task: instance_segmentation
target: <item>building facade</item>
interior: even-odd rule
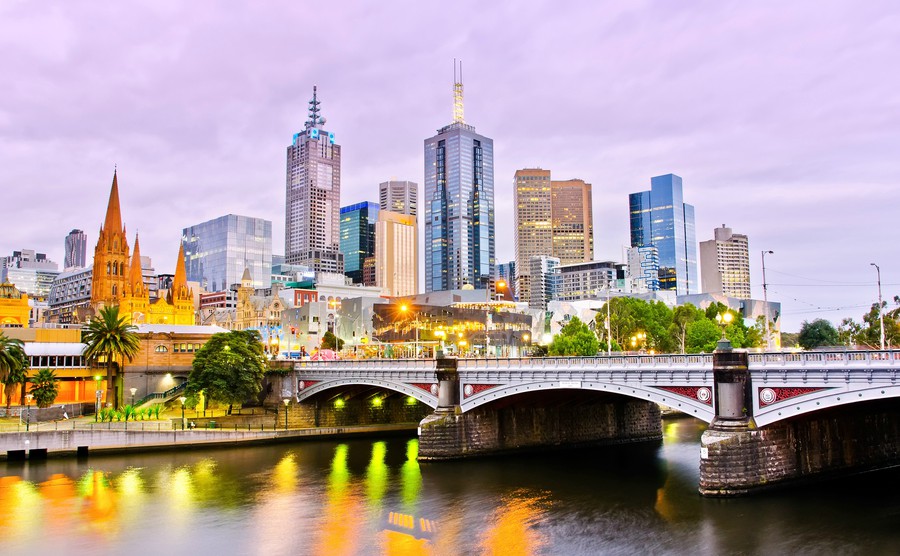
[[[553,256],[560,259],[561,264],[587,262],[593,260],[594,253],[592,207],[592,186],[580,179],[573,179],[562,181],[551,181],[551,199]]]
[[[83,268],[86,266],[86,256],[87,240],[86,235],[82,230],[74,229],[65,237],[65,247],[64,270]]]
[[[294,134],[292,144],[287,148],[286,185],[285,256],[286,264],[296,264],[308,266],[316,271],[344,273],[344,264],[340,249],[340,228],[341,146],[335,143],[334,133],[323,130],[325,119],[321,115],[315,87],[309,105],[309,116],[303,131]]]
[[[22,249],[18,251],[13,251],[11,256],[3,258],[0,267],[0,282],[8,282],[13,284],[21,291],[33,299],[42,301],[47,299],[53,281],[59,273],[58,264],[50,260],[42,253],[38,253],[33,250]]]
[[[746,235],[733,233],[731,228],[726,228],[724,224],[719,228],[714,229],[714,239],[706,241],[700,243],[700,261],[703,293],[722,294],[729,297],[745,299],[749,299],[751,295],[749,249],[748,239]]]
[[[699,287],[694,207],[683,202],[682,178],[672,173],[651,178],[651,190],[629,194],[631,247],[656,246],[659,258],[659,289],[664,290],[673,290],[679,295],[698,293]]]
[[[379,184],[379,203],[380,209],[408,215],[417,216],[418,206],[418,184],[410,181],[399,181],[393,180]]]
[[[555,299],[563,301],[570,301],[588,299],[599,299],[610,294],[610,290],[616,287],[618,277],[625,274],[624,264],[607,261],[590,261],[569,264],[559,265],[559,276]]]
[[[30,314],[30,309],[28,301],[28,295],[20,291],[12,284],[8,282],[2,282],[0,285],[0,331],[5,328],[26,328],[29,326]]]
[[[415,216],[384,210],[379,212],[379,218],[376,224],[374,261],[375,265],[375,285],[381,288],[386,296],[404,296],[418,293],[417,253],[418,249],[417,229]]]
[[[531,299],[530,274],[532,257],[553,254],[551,172],[537,168],[516,170],[515,177],[514,201],[516,208],[514,217],[516,230],[515,237],[516,265],[518,272],[515,285],[517,299],[527,302]]]
[[[45,321],[58,324],[75,324],[85,322],[90,315],[91,293],[93,281],[93,266],[89,265],[85,268],[66,271],[58,275],[52,284],[48,298],[48,308],[45,314]]]
[[[116,171],[112,183],[104,224],[100,228],[94,254],[91,293],[91,307],[96,312],[106,306],[118,305],[125,292],[130,259],[130,249],[126,237],[125,229],[122,223]]]
[[[268,287],[270,283],[268,279],[272,272],[272,222],[264,219],[232,214],[228,214],[205,222],[184,228],[182,238],[184,248],[187,277],[189,281],[197,282],[208,292],[226,291],[232,286],[240,283],[244,270],[249,268],[255,278],[254,286],[258,288]]]
[[[556,298],[559,286],[560,273],[559,273],[560,259],[544,255],[533,257],[530,261],[531,293],[528,303],[530,308],[535,309],[546,310],[548,303]]]
[[[376,223],[378,219],[379,205],[373,202],[362,202],[340,208],[340,246],[344,261],[344,274],[351,278],[354,283],[362,283],[365,259],[375,255],[375,235]]]
[[[424,192],[425,214],[425,292],[463,288],[467,285],[487,290],[493,278],[495,259],[494,220],[494,185],[493,140],[475,132],[475,128],[465,123],[462,104],[462,82],[456,82],[454,87],[455,99],[454,122],[438,130],[437,134],[424,141],[425,177]]]
[[[626,249],[627,269],[626,292],[639,293],[659,290],[659,260],[658,251],[655,246],[646,246],[644,247],[634,247]]]

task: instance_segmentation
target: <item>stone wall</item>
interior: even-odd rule
[[[337,427],[363,425],[410,423],[417,423],[433,409],[419,402],[410,405],[406,397],[395,396],[384,399],[380,406],[375,406],[369,400],[359,399],[344,400],[342,407],[336,407],[332,401],[306,401],[299,403],[291,403],[288,412],[288,427],[293,428],[322,427]],[[279,413],[279,423],[284,423],[284,411],[282,406]]]
[[[703,436],[701,448],[700,492],[707,496],[733,496],[801,481],[820,479],[896,465],[900,464],[900,407],[895,403],[867,403],[828,410],[773,424],[761,429],[742,431],[707,430]]]
[[[546,407],[524,405],[495,408],[489,406],[462,413],[451,411],[438,411],[425,418],[420,424],[419,445],[419,459],[424,461],[452,459],[508,452],[567,446],[611,444],[661,440],[661,423],[659,407],[654,403],[623,399],[576,405],[558,405]]]

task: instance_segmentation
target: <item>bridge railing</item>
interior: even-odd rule
[[[350,367],[357,369],[364,369],[369,370],[373,369],[394,370],[411,370],[436,369],[436,360],[432,359],[372,359],[352,359],[328,361],[300,361],[295,364],[295,370],[319,371]]]
[[[793,367],[825,367],[844,368],[867,367],[900,367],[900,350],[836,351],[777,352],[749,353],[750,368],[759,368],[774,367],[778,368]]]
[[[558,368],[581,368],[586,367],[595,368],[600,367],[615,368],[680,367],[706,367],[712,365],[712,354],[683,354],[649,355],[643,354],[623,355],[584,357],[551,357],[529,358],[488,358],[460,359],[457,366],[462,369],[502,369],[543,368],[553,367]]]

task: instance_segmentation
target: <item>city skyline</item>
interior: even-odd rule
[[[18,214],[16,227],[0,233],[0,255],[26,246],[63,261],[62,240],[72,228],[83,229],[92,245],[102,220],[111,166],[118,163],[125,226],[141,235],[142,250],[162,273],[176,268],[172,248],[184,226],[232,212],[273,220],[276,239],[284,230],[284,146],[303,117],[311,86],[317,83],[328,107],[329,130],[339,134],[344,151],[342,205],[377,200],[378,184],[392,178],[423,183],[421,141],[451,116],[451,59],[465,59],[468,118],[495,141],[496,262],[512,260],[512,185],[515,168],[543,165],[594,184],[595,260],[620,260],[628,240],[627,193],[644,189],[649,177],[672,172],[685,178],[685,195],[696,208],[697,241],[705,241],[724,220],[749,237],[753,298],[761,298],[760,250],[775,250],[766,260],[770,299],[784,303],[785,330],[796,330],[801,319],[859,317],[878,298],[871,261],[881,265],[886,300],[896,294],[900,269],[889,233],[890,209],[900,197],[900,163],[893,154],[900,140],[891,54],[900,48],[893,4],[758,6],[725,3],[694,11],[653,3],[628,8],[605,4],[566,8],[548,4],[514,12],[503,6],[481,10],[478,24],[467,19],[468,4],[455,14],[432,14],[424,7],[353,9],[243,7],[215,15],[216,25],[204,24],[208,12],[200,7],[131,8],[112,12],[51,2],[40,10],[20,3],[0,7],[0,35],[15,54],[0,60],[5,73],[18,76],[14,86],[0,93],[0,182]],[[313,15],[340,39],[338,48],[315,59],[294,59],[291,34],[275,22]],[[399,15],[416,31],[405,37],[368,30]],[[251,28],[275,29],[249,43],[239,40]],[[550,40],[564,31],[573,39],[562,46]],[[522,40],[521,31],[532,28],[543,30]],[[46,165],[47,151],[54,151],[54,165]],[[111,32],[92,33],[98,24]]]

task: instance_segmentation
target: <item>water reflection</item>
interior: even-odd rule
[[[351,488],[351,476],[348,464],[349,445],[340,443],[335,449],[326,488],[326,499],[322,514],[321,521],[316,528],[318,532],[314,545],[316,554],[353,554],[357,551],[360,523],[361,498]]]
[[[545,517],[545,507],[548,503],[548,496],[544,494],[522,489],[502,497],[500,505],[491,516],[488,529],[483,533],[480,545],[481,553],[498,555],[513,554],[534,554],[540,551],[547,543],[546,535],[540,532],[536,527]]]

